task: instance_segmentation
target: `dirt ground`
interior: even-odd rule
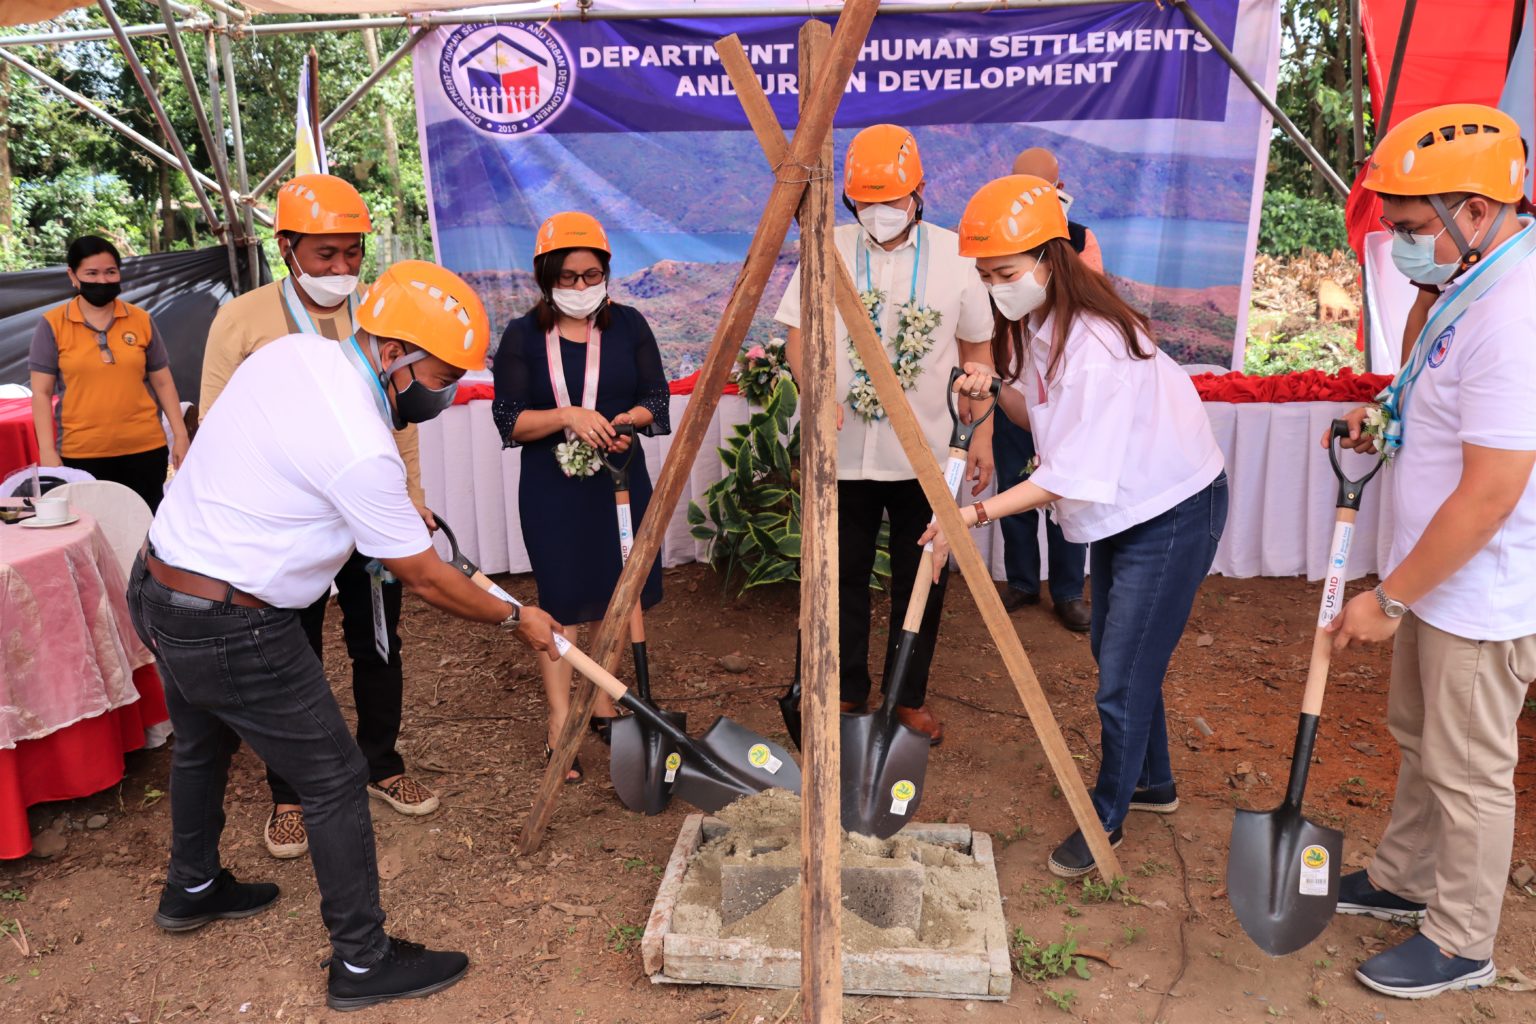
[[[1095,904],[1081,883],[1059,884],[1044,868],[1048,852],[1073,826],[1029,726],[963,586],[951,588],[933,679],[933,701],[949,732],[931,759],[923,819],[960,821],[994,834],[1008,926],[1046,946],[1070,936],[1112,961],[1087,963],[1091,975],[1034,983],[1018,976],[1008,1003],[849,998],[845,1019],[854,1022],[1173,1021],[1468,1022],[1536,1020],[1536,994],[1492,990],[1412,1004],[1379,997],[1358,985],[1351,972],[1368,955],[1407,936],[1406,930],[1359,919],[1339,919],[1307,950],[1271,960],[1242,935],[1225,897],[1226,849],[1234,806],[1274,807],[1281,800],[1316,606],[1316,588],[1297,579],[1211,580],[1205,585],[1165,689],[1183,807],[1173,817],[1133,814],[1120,853],[1133,899]],[[376,810],[384,904],[394,933],[471,954],[471,974],[454,989],[430,999],[369,1010],[351,1019],[382,1024],[533,1022],[778,1024],[799,1019],[792,992],[654,985],[643,975],[638,940],[687,806],[647,819],[624,810],[609,787],[605,751],[593,738],[584,747],[587,782],[567,788],[541,851],[520,860],[514,846],[542,769],[543,702],[532,657],[493,629],[459,624],[409,598],[403,625],[408,686],[402,750],[413,769],[443,796],[443,809],[423,821]],[[0,863],[0,919],[19,920],[32,956],[0,940],[0,1022],[159,1024],[174,1021],[313,1023],[328,1019],[320,963],[329,955],[309,860],[274,862],[259,837],[269,807],[260,764],[243,750],[232,774],[223,857],[239,878],[276,880],[284,893],[272,912],[172,937],[150,923],[163,876],[168,827],[166,751],[134,754],[122,786],[89,799],[34,808],[34,829],[65,822],[68,847],[57,859]],[[657,695],[700,727],[722,712],[782,740],[776,697],[792,671],[794,591],[727,597],[707,567],[668,570],[666,599],[648,618]],[[1374,651],[1337,658],[1308,793],[1309,815],[1346,831],[1346,864],[1363,865],[1387,819],[1397,750],[1384,725],[1387,654]],[[1094,671],[1086,639],[1063,631],[1043,606],[1013,616],[1087,780],[1096,770]],[[1496,964],[1536,974],[1536,906],[1508,886]],[[1529,792],[1536,769],[1524,756],[1518,782],[1523,802],[1514,858],[1536,860]],[[349,678],[334,614],[327,654],[333,680]],[[751,669],[732,675],[717,660],[739,651]],[[1522,753],[1530,754],[1536,730],[1522,723]],[[511,578],[513,593],[531,594],[531,579]],[[350,686],[338,685],[338,700],[350,707]]]

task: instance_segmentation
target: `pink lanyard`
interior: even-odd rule
[[[572,406],[571,399],[567,385],[560,345],[558,326],[550,328],[546,335],[546,351],[549,372],[557,409]],[[600,332],[592,322],[588,321],[588,330],[585,372],[581,407],[595,411],[598,394],[598,385],[600,370]],[[565,433],[568,440],[577,440],[576,434],[568,428]]]

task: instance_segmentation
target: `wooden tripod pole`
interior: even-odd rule
[[[837,20],[825,64],[806,103],[792,144],[776,170],[774,184],[700,374],[698,382],[654,489],[648,512],[640,526],[631,558],[624,567],[591,650],[594,660],[611,672],[617,669],[631,614],[647,576],[660,551],[664,533],[704,439],[741,344],[747,332],[805,190],[805,166],[815,164],[880,0],[848,0]],[[518,850],[525,855],[538,849],[562,791],[564,777],[576,755],[592,711],[596,689],[585,677],[577,679],[573,703],[519,838]]]
[[[890,359],[865,312],[848,269],[839,256],[832,263],[837,307],[908,459],[950,544],[982,617],[1001,656],[1074,817],[1094,855],[1097,870],[1107,881],[1123,874],[1041,686],[981,556],[959,514],[959,509],[896,377]],[[715,46],[771,166],[779,164],[788,144],[740,42],[731,36]]]
[[[843,1021],[841,952],[839,651],[838,646],[838,582],[836,332],[832,266],[840,262],[833,241],[833,146],[830,132],[803,176],[810,179],[801,209],[801,303],[806,373],[802,411],[801,485],[803,502],[801,597],[805,623],[802,663],[802,851],[801,964],[802,1020],[811,1024],[839,1024]],[[829,34],[826,24],[810,19],[799,34],[800,83],[812,82],[826,59]]]

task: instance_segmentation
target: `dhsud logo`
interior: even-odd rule
[[[1430,350],[1427,361],[1429,367],[1436,368],[1443,364],[1446,359],[1455,334],[1455,325],[1447,327],[1435,340]]]
[[[465,118],[483,131],[505,136],[539,131],[559,113],[571,95],[573,67],[562,41],[552,29],[541,23],[517,22],[491,25],[466,25],[454,31],[446,41],[439,62],[439,72],[446,97]]]

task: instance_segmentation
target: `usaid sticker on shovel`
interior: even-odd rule
[[[1328,895],[1329,873],[1328,869],[1329,855],[1324,847],[1317,845],[1309,845],[1302,851],[1299,890],[1301,895],[1312,896],[1324,896]]]
[[[681,764],[681,757],[677,752],[673,752],[666,758],[665,765],[665,772],[664,781],[670,783],[674,782],[676,778],[677,772]]]
[[[749,748],[747,756],[750,764],[755,767],[764,769],[770,774],[776,774],[784,764],[781,760],[774,756],[766,744],[758,743]]]
[[[916,787],[911,781],[903,779],[895,783],[891,788],[892,801],[890,813],[898,815],[906,815],[909,804],[916,794]]]

